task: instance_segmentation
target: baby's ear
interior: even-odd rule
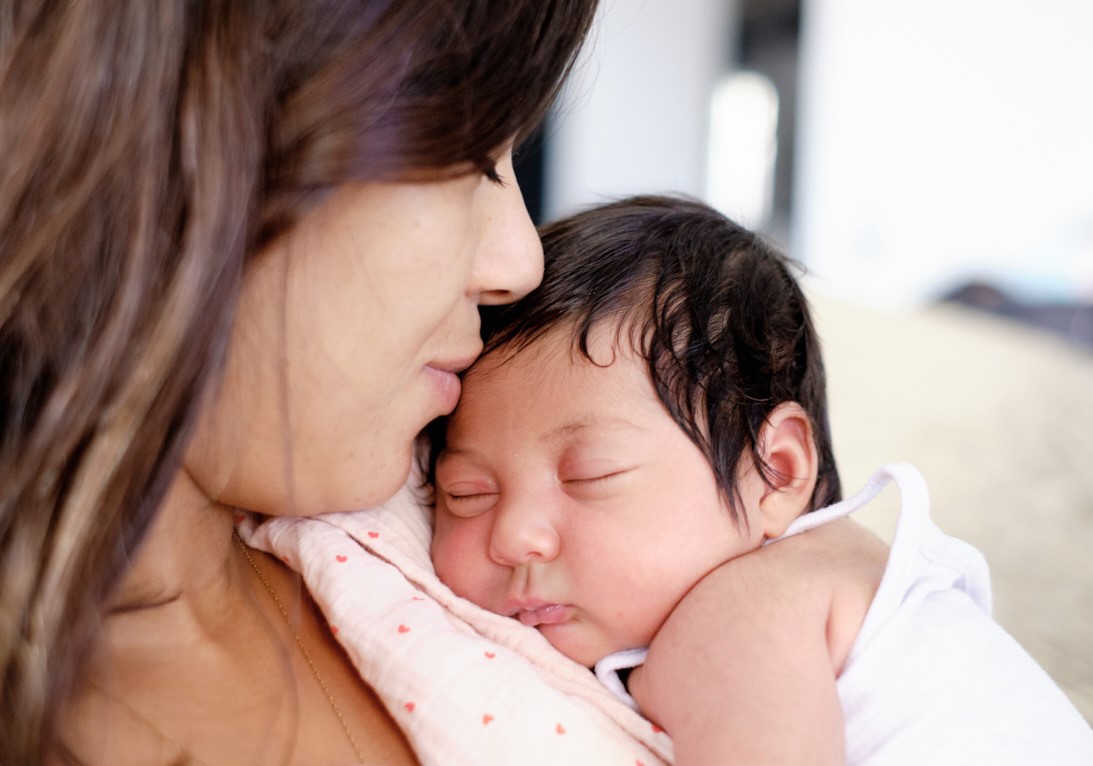
[[[818,458],[813,436],[811,419],[797,402],[787,402],[777,406],[770,414],[760,432],[759,453],[767,468],[765,472],[769,485],[765,486],[759,505],[759,514],[765,538],[778,538],[784,533],[793,520],[808,510],[817,479]]]

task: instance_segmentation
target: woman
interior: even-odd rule
[[[232,519],[239,509],[283,516],[364,507],[389,498],[406,480],[415,433],[455,405],[461,371],[479,353],[477,306],[513,301],[538,283],[542,255],[513,177],[511,147],[537,123],[568,69],[590,22],[595,0],[488,0],[177,2],[25,4],[0,8],[0,329],[3,494],[0,503],[0,721],[0,763],[414,763],[414,748],[350,665],[290,569],[235,539]]]

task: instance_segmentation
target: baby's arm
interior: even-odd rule
[[[725,563],[698,583],[672,613],[654,640],[646,664],[631,675],[629,689],[644,712],[673,735],[678,764],[840,764],[844,762],[843,723],[835,682],[882,576],[888,548],[852,522],[836,522]]]

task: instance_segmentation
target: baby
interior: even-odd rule
[[[460,596],[537,629],[561,652],[591,668],[615,692],[673,734],[678,763],[1093,763],[1093,736],[1087,723],[1034,661],[990,617],[990,588],[985,562],[973,547],[944,535],[930,522],[924,484],[910,465],[883,468],[856,496],[842,502],[828,424],[823,361],[806,302],[786,260],[749,232],[698,202],[675,198],[638,197],[588,210],[544,228],[546,271],[542,286],[518,303],[484,319],[487,351],[466,374],[460,406],[434,434],[432,460],[436,513],[432,553],[438,576]],[[847,517],[894,478],[902,493],[901,517],[891,551]]]

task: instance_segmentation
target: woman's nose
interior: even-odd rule
[[[543,272],[543,253],[540,240],[529,215],[515,176],[511,151],[507,151],[499,160],[496,170],[503,180],[503,185],[492,184],[488,190],[488,201],[482,210],[484,231],[481,249],[476,259],[472,288],[480,305],[496,305],[514,302],[539,285]]]
[[[546,563],[557,557],[560,549],[560,537],[555,524],[548,513],[539,504],[506,500],[502,506],[495,508],[495,518],[489,545],[489,553],[494,562],[507,566],[517,566],[534,562]]]

